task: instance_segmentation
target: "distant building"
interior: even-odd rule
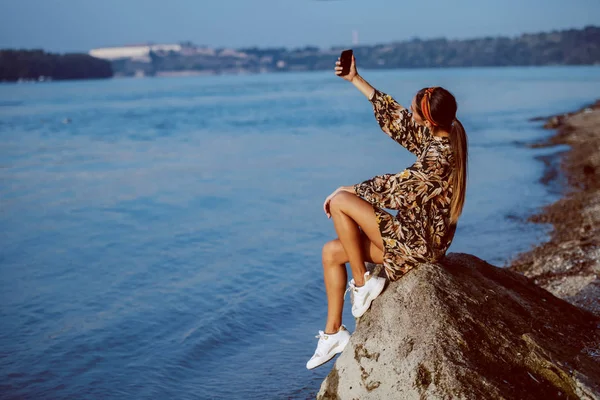
[[[219,57],[228,57],[243,58],[247,58],[248,56],[246,53],[240,52],[234,49],[226,48],[221,50],[218,54]]]
[[[150,52],[167,52],[171,51],[178,52],[182,51],[182,46],[178,44],[159,44],[155,45],[135,45],[119,47],[110,47],[93,49],[89,51],[89,55],[100,59],[113,60],[124,58],[134,58],[145,59],[149,58]]]

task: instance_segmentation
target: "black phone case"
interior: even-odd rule
[[[345,50],[341,53],[340,60],[342,68],[341,76],[345,76],[349,73],[352,60],[353,51],[350,48],[349,50]]]

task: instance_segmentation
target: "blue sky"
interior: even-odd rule
[[[406,40],[413,37],[428,38],[435,37],[464,38],[503,35],[508,36],[600,24],[600,0],[505,0],[501,1],[477,0],[222,0],[215,1],[199,0],[0,0],[0,48],[41,48],[52,51],[87,51],[91,48],[147,42],[164,43],[187,41],[217,47],[299,47],[312,44],[321,47],[346,46],[352,43],[352,30],[358,31],[360,43],[371,44]]]

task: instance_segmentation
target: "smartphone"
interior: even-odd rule
[[[347,50],[345,50],[341,53],[340,60],[342,68],[341,76],[345,76],[349,73],[352,60],[353,52],[352,48]]]

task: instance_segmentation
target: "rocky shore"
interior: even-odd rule
[[[534,144],[533,147],[544,147],[560,145],[568,145],[571,149],[561,154],[557,169],[546,174],[543,182],[559,179],[566,184],[564,196],[558,201],[546,207],[539,213],[528,219],[535,223],[551,223],[553,227],[550,240],[517,257],[509,268],[530,278],[537,284],[560,298],[600,316],[600,100],[594,104],[576,112],[540,119],[546,121],[544,127],[557,130],[556,134],[546,141]]]

